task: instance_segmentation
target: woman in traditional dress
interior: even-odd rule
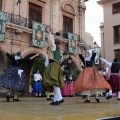
[[[37,71],[34,75],[34,85],[33,89],[36,94],[36,97],[41,97],[42,93],[42,76],[40,75],[40,71],[38,69]]]
[[[90,97],[91,95],[95,95],[95,98],[97,102],[100,102],[98,98],[98,94],[103,92],[107,89],[111,89],[110,85],[109,85],[100,73],[93,68],[92,65],[93,67],[93,62],[95,58],[96,54],[95,51],[96,53],[95,49],[96,45],[95,47],[96,44],[94,44],[94,52],[92,56],[93,57],[89,57],[89,53],[87,52],[85,53],[85,57],[82,56],[80,49],[80,46],[79,49],[79,56],[82,61],[84,65],[85,69],[83,70],[82,71],[77,78],[74,84],[74,92],[76,93],[80,93],[82,95],[86,95],[86,100],[83,102],[88,103],[90,102]]]
[[[17,52],[15,56],[10,55],[10,54],[5,52],[5,50],[1,48],[1,49],[12,62],[12,66],[5,71],[0,77],[0,92],[5,92],[9,93],[7,95],[7,102],[11,101],[10,100],[10,95],[13,91],[14,95],[13,101],[21,101],[18,99],[18,95],[23,94],[25,91],[26,84],[26,80],[24,72],[21,68],[22,63],[28,62],[28,61],[33,59],[40,54],[37,54],[28,59],[22,59],[21,56],[21,52]]]
[[[120,77],[119,73],[120,69],[120,64],[116,63],[118,62],[118,59],[116,58],[112,61],[114,62],[109,62],[103,58],[100,58],[100,60],[110,67],[111,67],[111,71],[110,80],[109,78],[108,82],[110,85],[112,89],[113,90],[109,90],[109,96],[105,97],[108,99],[112,98],[112,92],[117,92],[118,94],[118,100],[120,100]]]
[[[73,97],[74,95],[74,89],[73,85],[74,81],[72,74],[70,74],[68,84],[68,96]]]
[[[66,79],[65,74],[63,78],[64,82],[64,88],[61,90],[62,96],[66,97],[67,95],[68,97],[68,87],[67,83],[68,83]]]
[[[48,44],[50,49],[49,50],[49,63],[44,73],[44,77],[43,82],[44,87],[46,90],[51,92],[54,91],[54,99],[52,103],[49,104],[52,105],[58,105],[63,102],[64,102],[63,97],[62,99],[61,90],[59,89],[63,89],[64,85],[63,76],[62,70],[59,64],[60,56],[60,51],[59,47],[60,41],[59,39],[55,39],[55,41],[53,35],[51,33],[49,28],[46,28],[46,32],[48,33]]]

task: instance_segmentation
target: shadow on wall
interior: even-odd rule
[[[2,52],[1,50],[0,52],[0,74],[2,74],[6,68],[5,61],[5,56]]]

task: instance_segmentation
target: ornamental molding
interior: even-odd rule
[[[71,14],[76,15],[76,10],[74,6],[73,6],[71,2],[64,2],[61,7],[63,11],[67,12]]]

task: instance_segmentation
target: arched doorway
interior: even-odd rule
[[[31,91],[32,93],[31,88],[30,82],[31,78],[31,72],[33,65],[34,59],[32,60],[30,60],[22,65],[22,67],[25,73],[26,77],[26,85],[25,96],[30,96]],[[29,59],[27,58],[29,58],[34,55],[35,55],[35,53],[31,53],[27,55],[23,58]],[[39,57],[36,58],[42,58],[40,57],[44,58],[44,57],[41,53]]]
[[[66,68],[69,72],[70,70],[70,73],[74,76],[76,71],[78,68],[74,61],[70,62],[72,63],[67,63],[67,68]],[[61,64],[61,66],[64,66],[64,60]]]

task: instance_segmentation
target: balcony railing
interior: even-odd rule
[[[18,25],[29,28],[30,29],[32,29],[32,21],[34,21],[20,16],[18,15],[7,13],[7,21],[6,19],[7,23],[10,23]]]
[[[31,29],[32,29],[32,24],[33,20],[25,18],[21,16],[9,13],[7,13],[7,21],[6,19],[7,23],[17,24],[15,25],[17,25]],[[61,32],[60,30],[60,36],[66,39],[68,39],[68,32],[62,30]]]

